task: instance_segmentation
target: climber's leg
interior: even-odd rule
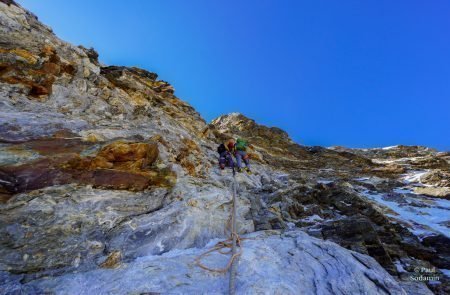
[[[227,163],[227,152],[224,152],[220,154],[219,161],[219,165],[220,169],[224,169]]]
[[[249,155],[245,152],[243,152],[243,159],[245,164],[248,170],[249,169],[250,169]]]
[[[236,151],[235,154],[236,159],[237,163],[237,167],[238,173],[241,169],[242,161],[242,153],[241,155],[240,151]]]
[[[250,169],[249,157],[245,151],[236,151],[236,158],[238,163],[238,167],[240,168],[242,164],[241,165],[242,160],[244,161],[245,165],[248,170]]]
[[[235,164],[234,163],[233,159],[230,153],[228,152],[226,152],[226,157],[228,166],[233,169],[234,169]]]

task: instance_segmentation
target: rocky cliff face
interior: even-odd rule
[[[301,146],[292,141],[284,130],[262,126],[238,113],[221,116],[208,125],[193,108],[175,96],[174,88],[166,82],[158,80],[156,74],[137,68],[101,65],[95,50],[69,44],[59,39],[32,14],[12,1],[1,0],[0,5],[0,267],[1,293],[115,294],[160,292],[167,293],[227,293],[227,276],[207,272],[194,264],[195,257],[219,239],[226,238],[225,228],[229,215],[232,177],[230,171],[220,172],[217,168],[216,145],[228,137],[246,137],[253,145],[252,157],[253,175],[238,174],[238,232],[249,239],[243,241],[244,251],[238,266],[238,293],[337,294],[420,294],[449,292],[448,278],[444,275],[450,267],[449,238],[449,154],[420,147],[396,147],[366,150]],[[421,270],[433,270],[439,281],[420,282],[410,278],[426,274]],[[224,257],[212,255],[205,262],[216,266],[226,262]]]

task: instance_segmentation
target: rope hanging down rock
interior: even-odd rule
[[[236,200],[237,190],[237,184],[235,176],[235,174],[233,174],[233,195],[232,214],[232,218],[231,222],[232,230],[231,229],[232,235],[232,257],[234,257],[235,257],[236,253],[236,248],[239,237],[237,233],[236,222],[236,210],[237,204]],[[233,258],[231,264],[230,272],[229,287],[229,293],[230,295],[234,295],[235,293],[235,282],[236,276],[237,262]],[[240,251],[239,255],[241,254],[242,250],[240,247]]]
[[[230,271],[229,294],[235,294],[235,280],[237,264],[237,258],[242,254],[241,239],[237,233],[236,224],[236,211],[237,203],[236,199],[237,191],[237,182],[233,174],[233,185],[232,208],[230,216],[227,222],[226,228],[229,232],[230,237],[226,240],[217,243],[214,247],[202,254],[196,258],[195,263],[200,267],[211,272],[226,273],[229,269]],[[211,268],[205,265],[201,262],[202,258],[215,251],[216,251],[222,254],[232,254],[228,262],[225,267],[221,268]],[[236,247],[240,247],[238,253]],[[229,249],[228,251],[224,251],[224,249]]]

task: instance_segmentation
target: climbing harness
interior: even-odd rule
[[[237,259],[242,253],[241,239],[237,233],[236,224],[236,211],[237,203],[236,199],[237,193],[237,182],[235,176],[235,172],[233,168],[233,180],[232,189],[233,193],[232,198],[232,208],[230,216],[227,222],[226,228],[229,232],[230,237],[227,240],[219,242],[212,248],[206,252],[202,254],[196,258],[195,263],[200,267],[204,269],[209,271],[221,273],[225,273],[230,269],[229,294],[235,295],[235,284],[237,264]],[[202,258],[206,256],[215,251],[216,251],[222,254],[231,254],[230,260],[228,262],[225,267],[216,269],[217,268],[211,268],[201,263]],[[224,251],[225,247],[229,249],[228,251]],[[239,251],[236,250],[237,246],[239,247]]]

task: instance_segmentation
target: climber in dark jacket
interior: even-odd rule
[[[219,154],[219,166],[222,170],[227,166],[233,169],[234,172],[234,168],[235,164],[232,157],[232,153],[234,152],[234,140],[231,139],[225,143],[220,144],[218,148],[217,147],[217,151]]]

